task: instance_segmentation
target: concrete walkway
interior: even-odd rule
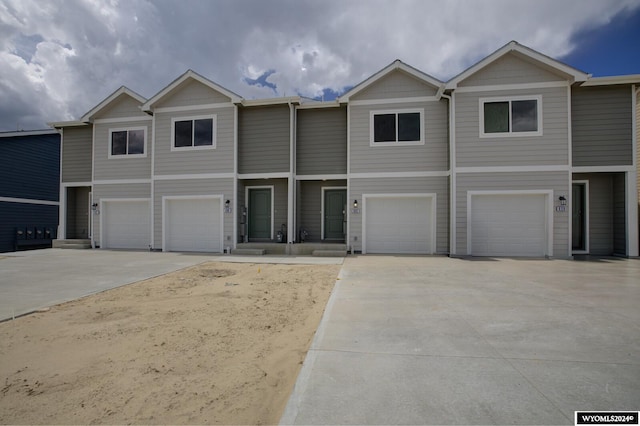
[[[640,404],[640,261],[619,259],[584,261],[491,259],[469,260],[429,257],[360,256],[347,258],[281,421],[286,424],[574,424],[575,410],[639,410]]]
[[[0,321],[19,316],[60,303],[171,272],[207,261],[216,260],[231,262],[306,264],[341,264],[344,258],[327,258],[272,256],[230,256],[226,255],[169,253],[137,251],[83,250],[47,249],[0,254]]]

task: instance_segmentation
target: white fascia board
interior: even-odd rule
[[[27,136],[46,135],[51,134],[59,134],[58,130],[50,129],[45,129],[41,130],[21,131],[0,132],[0,138],[16,137]]]
[[[86,122],[90,122],[96,114],[106,108],[119,97],[124,94],[132,98],[141,104],[145,104],[146,99],[140,95],[124,86],[122,86],[114,92],[92,109],[82,116],[81,121]]]
[[[589,79],[590,75],[567,65],[541,53],[520,44],[515,41],[512,41],[507,44],[454,77],[446,83],[446,89],[457,89],[457,84],[509,53],[516,52],[557,71],[570,76],[576,82],[583,82]]]
[[[189,69],[142,105],[141,109],[146,112],[151,112],[155,104],[172,92],[180,85],[188,79],[192,79],[199,82],[220,93],[230,98],[232,103],[241,103],[242,99],[240,96],[202,76],[194,71]]]
[[[86,122],[75,120],[73,121],[49,122],[47,122],[47,125],[53,128],[57,129],[61,129],[67,127],[80,127],[89,125],[91,124]]]
[[[294,97],[268,98],[262,99],[258,99],[248,100],[244,99],[241,101],[241,105],[246,107],[261,106],[280,105],[297,104],[301,103],[301,99],[298,95]]]
[[[602,77],[593,77],[581,84],[582,87],[595,86],[615,85],[628,84],[640,84],[640,74],[633,74],[631,75],[610,76]]]

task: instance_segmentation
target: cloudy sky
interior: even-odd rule
[[[359,82],[397,58],[439,79],[447,80],[512,39],[595,75],[640,74],[637,50],[640,22],[640,0],[197,0],[0,0],[0,132],[46,128],[46,122],[77,119],[123,84],[148,99],[189,68],[248,99],[297,95],[313,97],[329,96]]]

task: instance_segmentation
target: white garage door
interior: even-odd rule
[[[221,222],[220,199],[201,198],[199,199],[166,199],[165,218],[165,239],[164,251],[213,252],[222,252],[221,233]]]
[[[547,254],[547,229],[546,194],[490,195],[471,195],[471,254],[477,256],[543,256]]]
[[[149,201],[145,200],[123,201],[110,201],[104,200],[101,213],[102,224],[103,225],[101,247],[106,248],[148,249],[150,244],[150,208]]]
[[[432,241],[433,214],[432,209],[433,197],[421,196],[410,197],[367,197],[365,211],[365,253],[393,253],[428,254],[433,252]]]

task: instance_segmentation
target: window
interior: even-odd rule
[[[123,158],[124,157],[141,157],[145,156],[146,134],[144,126],[139,128],[111,129],[109,131],[110,146],[109,155],[110,158],[117,157]]]
[[[480,137],[486,137],[515,136],[537,136],[542,135],[541,110],[541,96],[528,96],[530,97],[494,98],[488,98],[480,99]]]
[[[371,111],[370,123],[371,131],[371,139],[370,143],[372,146],[405,144],[409,145],[414,144],[424,144],[423,129],[423,109],[418,110],[375,111]]]
[[[179,118],[173,118],[172,150],[202,149],[215,148],[215,132],[216,116],[203,116],[199,117]]]

